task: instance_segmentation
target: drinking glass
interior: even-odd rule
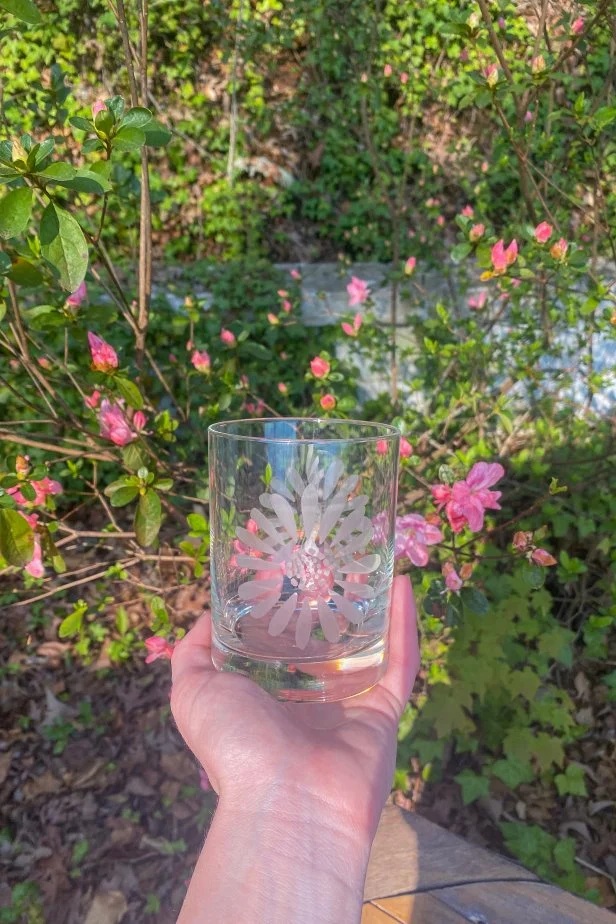
[[[396,428],[382,424],[350,420],[291,418],[226,421],[209,426],[212,629],[212,656],[216,668],[244,673],[280,699],[294,701],[334,701],[357,694],[376,684],[386,668],[389,609],[394,559],[394,531],[400,434]]]

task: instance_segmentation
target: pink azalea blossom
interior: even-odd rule
[[[550,253],[554,259],[560,262],[564,261],[568,250],[568,243],[565,239],[561,237],[556,243],[554,243],[550,249]]]
[[[477,310],[482,310],[485,306],[487,299],[487,293],[484,289],[476,296],[471,296],[468,301],[468,305],[470,309]]]
[[[279,382],[277,387],[280,393],[284,395],[288,394],[288,386],[283,382]]]
[[[489,164],[488,162],[484,160],[481,165],[481,170],[483,173],[487,173],[489,169]]]
[[[229,346],[234,346],[236,343],[236,338],[232,331],[222,328],[220,334],[220,340],[225,344]]]
[[[210,371],[211,363],[210,357],[206,350],[202,351],[194,350],[191,356],[191,362],[196,370],[202,373],[207,373]]]
[[[67,305],[78,308],[87,296],[87,290],[85,282],[83,280],[76,290],[71,294],[70,294],[66,300]]]
[[[328,393],[320,399],[320,405],[324,410],[329,411],[333,409],[336,405],[336,400],[333,395]]]
[[[401,437],[400,443],[399,454],[401,458],[407,458],[411,455],[413,451],[413,447],[405,437]]]
[[[292,304],[288,299],[284,299],[282,302],[282,308],[285,313],[290,313],[292,309]]]
[[[505,29],[506,27],[506,21],[503,17],[499,17],[497,21],[498,25],[500,29]]]
[[[523,552],[527,551],[532,542],[532,531],[517,531],[513,537],[512,544],[517,551]]]
[[[534,114],[531,110],[527,110],[524,117],[524,122],[528,123],[532,122],[534,118]]]
[[[557,564],[556,560],[550,553],[543,549],[537,548],[532,551],[531,560],[538,565],[545,567],[549,567]]]
[[[508,267],[516,261],[518,253],[518,246],[515,238],[505,250],[503,239],[501,239],[491,248],[491,258],[495,274],[500,275],[505,273]]]
[[[92,360],[92,370],[108,373],[118,368],[118,357],[116,352],[112,346],[92,332],[88,331],[88,338]]]
[[[147,421],[146,416],[143,411],[139,410],[133,415],[132,422],[136,430],[140,432],[145,428]]]
[[[94,409],[97,407],[101,398],[101,392],[95,389],[91,396],[84,396],[84,402],[89,408]]]
[[[408,73],[403,71],[400,75],[400,80],[403,85],[406,85],[408,81],[409,77]]]
[[[395,554],[396,560],[407,556],[413,564],[419,567],[425,567],[429,559],[429,546],[441,542],[443,538],[441,530],[427,521],[424,517],[418,514],[411,514],[396,518]]]
[[[99,415],[100,433],[102,437],[109,440],[119,446],[123,446],[135,439],[136,435],[131,429],[120,407],[105,398],[101,403]]]
[[[300,271],[296,269],[291,269],[290,274],[291,278],[297,281],[301,280],[302,277]]]
[[[357,313],[355,316],[352,325],[347,322],[342,322],[341,326],[343,331],[348,335],[352,337],[356,337],[362,325],[363,320],[361,314]]]
[[[461,578],[457,573],[454,566],[451,562],[446,562],[442,568],[442,573],[445,579],[445,583],[448,590],[455,592],[459,591],[463,585],[463,582]]]
[[[369,298],[369,288],[367,283],[357,277],[352,276],[351,281],[346,287],[349,298],[349,306],[351,307],[362,304]]]
[[[471,206],[467,204],[462,210],[461,214],[466,217],[471,218],[473,218],[474,214],[474,210],[473,210],[472,206]]]
[[[546,64],[545,59],[543,55],[539,55],[532,58],[531,63],[531,71],[533,75],[538,75],[546,70]]]
[[[105,110],[106,108],[105,102],[98,100],[93,103],[92,108],[92,115],[94,119],[98,113]]]
[[[388,441],[384,439],[379,439],[376,444],[376,450],[377,454],[381,455],[385,455],[388,450]]]
[[[277,291],[278,296],[283,299],[288,297],[288,293],[285,289],[281,289]]]
[[[328,375],[331,367],[328,361],[318,356],[311,360],[310,365],[312,374],[317,378],[323,378]]]
[[[267,319],[270,324],[274,326],[279,325],[280,321],[278,317],[274,314],[271,312],[267,314]]]
[[[475,242],[480,239],[484,235],[485,231],[485,225],[481,223],[477,223],[471,227],[469,234],[469,238],[471,242]]]
[[[31,481],[30,483],[35,492],[35,497],[32,501],[28,501],[22,493],[18,485],[7,489],[7,494],[12,496],[15,502],[23,506],[39,506],[45,504],[47,495],[54,495],[62,493],[63,489],[60,483],[46,476],[42,479],[37,481]]]
[[[534,236],[536,241],[541,244],[546,243],[552,234],[553,230],[552,226],[548,222],[544,221],[538,224],[534,230]]]
[[[504,476],[504,468],[498,463],[477,462],[471,469],[465,480],[456,482],[453,486],[445,485],[435,485],[430,488],[439,509],[444,508],[452,530],[458,534],[467,524],[471,531],[477,532],[483,529],[485,509],[500,509],[498,502],[502,492],[488,489]]]
[[[445,218],[443,215],[439,215],[436,220],[437,225],[440,227],[444,227],[445,223]]]
[[[489,87],[494,88],[498,82],[499,78],[499,70],[496,64],[492,63],[487,66],[484,71],[484,75],[486,79],[486,82]]]
[[[52,369],[52,364],[48,357],[42,356],[38,358],[38,362],[41,367],[45,369]]]
[[[36,529],[38,521],[38,515],[21,513],[21,515],[27,522],[34,531],[34,537],[33,556],[29,563],[26,565],[24,570],[33,577],[40,578],[44,576],[44,567],[42,557],[42,553],[40,537]]]
[[[584,28],[585,22],[584,18],[580,16],[576,18],[573,22],[571,26],[571,30],[574,35],[578,35],[582,32]]]
[[[152,663],[160,658],[167,659],[171,659],[174,649],[174,645],[161,636],[153,636],[145,640],[145,644],[148,654],[145,660],[146,664]]]
[[[384,69],[384,75],[385,77],[389,77],[392,75],[393,71],[392,66],[389,64],[385,64]]]
[[[414,270],[415,270],[417,261],[415,256],[411,256],[406,260],[404,268],[405,274],[409,276],[413,274]]]

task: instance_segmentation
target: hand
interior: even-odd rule
[[[173,685],[171,703],[176,723],[185,740],[206,771],[220,799],[215,821],[221,818],[216,835],[218,859],[227,849],[229,837],[240,841],[228,848],[237,868],[237,858],[251,853],[251,848],[240,840],[249,830],[260,831],[253,856],[268,866],[267,880],[287,878],[288,872],[272,866],[271,847],[279,868],[287,856],[296,865],[307,840],[315,845],[306,862],[310,867],[316,852],[322,851],[319,869],[302,870],[300,879],[311,883],[312,901],[305,920],[320,921],[328,918],[315,916],[314,888],[321,888],[330,848],[332,862],[343,847],[351,866],[343,872],[361,908],[361,889],[370,847],[393,778],[398,722],[410,695],[419,663],[415,607],[410,580],[405,575],[394,580],[389,635],[389,660],[385,675],[370,691],[337,704],[301,705],[279,702],[245,676],[215,671],[211,659],[211,625],[209,616],[203,616],[174,650],[172,661]],[[192,910],[185,920],[216,920],[194,916],[199,905],[195,873],[187,901]],[[322,892],[324,901],[334,900],[335,888],[331,883]],[[291,911],[281,897],[281,921]],[[276,921],[269,893],[268,920]],[[261,920],[254,907],[245,920]],[[334,914],[332,920],[351,920]],[[211,831],[204,852],[213,839]]]

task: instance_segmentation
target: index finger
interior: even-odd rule
[[[207,610],[197,621],[191,630],[176,645],[171,659],[172,673],[172,682],[176,683],[181,676],[188,671],[194,670],[203,671],[214,671],[211,655],[211,613]]]

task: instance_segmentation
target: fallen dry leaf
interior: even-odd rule
[[[25,799],[29,801],[43,794],[49,794],[58,792],[62,787],[62,782],[49,771],[45,771],[44,773],[27,781],[22,787],[22,791]]]
[[[123,893],[116,891],[109,891],[107,892],[99,892],[95,896],[89,910],[84,924],[118,924],[125,914],[128,908],[127,902]]]
[[[10,768],[12,759],[10,751],[0,754],[0,785],[2,785],[6,779]]]

